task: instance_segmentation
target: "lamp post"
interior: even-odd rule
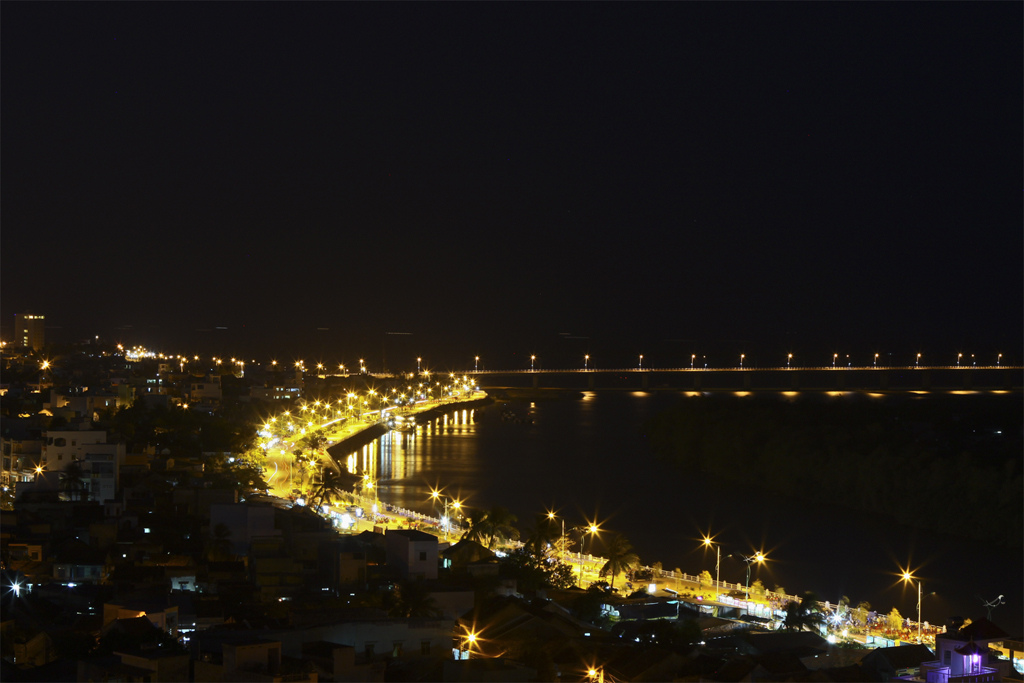
[[[643,354],[640,354],[639,357],[638,369],[642,369]]]
[[[559,544],[559,560],[561,560],[561,552],[564,547],[565,527],[565,522],[564,517],[561,521],[561,532]],[[547,515],[548,519],[552,521],[556,518],[556,514],[552,511],[548,511]]]
[[[874,355],[873,363],[873,367],[877,367],[877,363],[879,355],[880,354],[876,353]]]
[[[691,354],[691,371],[694,367],[695,359],[696,358],[696,354]]]
[[[918,368],[922,353],[917,353],[915,363],[915,368]]]
[[[739,367],[742,369],[745,356],[745,354],[740,354],[740,360]]]
[[[957,362],[956,364],[959,369],[961,363],[961,359],[963,355],[960,351],[957,356]]]
[[[584,370],[588,369],[589,358],[589,354],[585,354],[584,359]]]
[[[583,552],[585,545],[586,534],[589,533],[592,535],[598,531],[598,527],[594,524],[590,524],[589,526],[577,527],[584,532],[581,536],[581,545],[579,554],[580,570],[580,587],[583,588]]]
[[[535,355],[531,355],[530,360],[531,358],[531,371],[535,370],[534,369],[534,364],[536,356]]]
[[[838,354],[834,352],[832,366],[833,370],[836,366],[836,362],[838,357]]]
[[[474,363],[474,372],[477,372],[478,370],[479,356],[475,356]]]
[[[997,356],[997,361],[996,363],[997,367],[1001,365],[1001,358],[1003,354],[1001,353],[1000,352]]]
[[[918,617],[917,622],[917,641],[919,645],[922,642],[921,637],[921,619],[922,597],[922,583],[919,579],[917,582],[918,593],[917,604]],[[902,578],[904,581],[913,585],[913,580],[914,578],[909,571],[904,571]]]
[[[717,599],[717,595],[720,589],[720,571],[721,549],[720,544],[713,544],[711,537],[704,537],[704,545],[709,547],[713,545],[716,547],[716,572],[715,583],[716,601]]]
[[[788,370],[791,366],[791,362],[793,355],[792,353],[789,353],[787,357],[787,368]]]
[[[741,556],[746,565],[746,577],[745,598],[747,602],[747,612],[749,615],[749,590],[751,570],[751,564],[755,562],[761,564],[765,561],[765,557],[762,552],[758,551],[755,555],[749,556]]]

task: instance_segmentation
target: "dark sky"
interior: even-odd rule
[[[694,351],[724,361],[740,350],[766,364],[793,350],[809,362],[827,362],[834,351],[866,359],[878,350],[906,360],[919,350],[945,362],[960,352],[1020,356],[1023,322],[1022,3],[457,3],[7,3],[0,6],[0,105],[2,109],[2,324],[6,336],[18,311],[44,313],[51,339],[103,338],[189,352],[334,359],[431,357],[436,364],[466,365],[478,354],[493,367],[521,366],[535,352],[552,367],[588,352],[608,366],[629,363],[642,352],[652,365],[682,365]]]

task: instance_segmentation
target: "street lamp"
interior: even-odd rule
[[[1001,362],[1002,353],[999,353],[997,356],[997,364],[996,362],[997,367],[1000,366]]]
[[[536,356],[535,355],[531,355],[530,360],[531,358],[531,371],[534,370],[534,364]]]
[[[963,355],[961,351],[957,356],[957,367],[961,367],[960,366],[962,355]]]
[[[874,354],[873,367],[877,367],[877,362],[879,355],[880,354],[876,353]]]
[[[918,592],[917,607],[918,615],[917,624],[918,628],[917,641],[920,645],[921,641],[921,618],[922,596],[922,583],[919,579],[917,583]],[[913,577],[910,571],[904,571],[902,577],[904,581],[913,585]]]
[[[639,361],[638,368],[642,369],[643,354],[640,354],[639,357]]]
[[[921,353],[917,353],[915,363],[915,368],[918,368],[919,366],[920,359],[922,354]]]
[[[421,371],[421,357],[417,357],[416,361],[417,363],[417,373],[418,375]]]
[[[710,537],[706,537],[702,540],[705,546],[710,547],[713,545],[716,547],[716,574],[715,583],[716,601],[717,599],[717,594],[720,589],[720,571],[721,549],[720,544],[713,544],[712,540]]]
[[[740,354],[740,360],[739,367],[742,369],[745,356],[745,354]]]
[[[834,369],[836,365],[837,357],[838,359],[838,354],[836,353],[834,353],[833,357],[832,368]]]
[[[691,369],[695,368],[694,367],[695,360],[696,356],[696,354],[691,354]]]
[[[749,615],[749,590],[751,570],[751,564],[755,562],[759,564],[763,564],[766,558],[761,551],[759,551],[751,556],[740,556],[747,565],[746,572],[746,581],[745,594],[747,603],[747,611]]]
[[[584,370],[588,370],[589,354],[585,354],[584,359]]]
[[[793,355],[792,353],[789,353],[787,359],[787,368],[788,370],[791,366],[791,362]]]
[[[559,546],[559,559],[561,559],[561,552],[564,548],[565,526],[565,521],[563,517],[561,520],[561,532]],[[554,521],[557,516],[553,511],[548,511],[547,516],[549,520]]]
[[[475,356],[474,363],[474,372],[477,372],[478,370],[479,356]]]
[[[577,529],[584,532],[581,536],[581,545],[579,553],[580,571],[580,587],[583,588],[583,552],[585,545],[586,534],[590,532],[591,536],[599,531],[598,527],[594,524],[590,524],[589,526],[582,526]]]

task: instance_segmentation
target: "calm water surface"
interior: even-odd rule
[[[903,615],[916,617],[916,592],[897,580],[898,568],[909,563],[924,580],[924,596],[923,619],[940,623],[953,613],[975,618],[986,615],[981,603],[1003,593],[1007,604],[993,611],[993,620],[1020,636],[1024,569],[1021,552],[989,548],[967,540],[898,526],[865,514],[783,499],[768,490],[744,488],[665,465],[653,457],[641,428],[646,420],[684,397],[684,392],[587,392],[582,399],[505,403],[523,422],[503,420],[501,403],[479,410],[460,410],[406,433],[393,432],[354,456],[360,468],[376,469],[383,501],[431,513],[430,491],[434,486],[474,507],[505,506],[518,516],[522,531],[532,526],[534,516],[555,509],[569,527],[596,519],[603,530],[621,532],[629,539],[646,565],[660,560],[665,568],[680,568],[687,573],[715,572],[715,556],[700,544],[701,535],[711,532],[722,545],[721,580],[743,583],[747,565],[730,555],[764,549],[771,561],[751,574],[771,588],[781,584],[790,594],[811,590],[833,602],[846,595],[855,603],[865,600],[886,613],[895,605]],[[984,502],[957,501],[950,504],[980,504]]]

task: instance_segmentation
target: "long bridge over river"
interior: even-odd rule
[[[476,378],[482,388],[517,388],[586,390],[609,389],[632,390],[761,391],[1010,391],[1024,388],[1024,366],[916,366],[804,367],[646,368],[639,367],[606,369],[593,368],[555,369],[493,370],[468,371],[463,374]]]

